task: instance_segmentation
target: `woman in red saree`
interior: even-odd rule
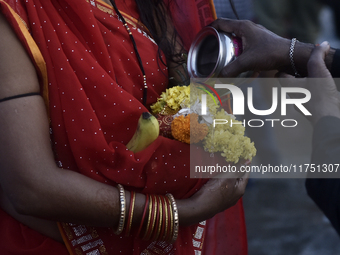
[[[162,136],[140,153],[132,153],[125,146],[134,133],[139,117],[159,96],[168,87],[168,69],[164,55],[159,56],[158,47],[147,29],[140,22],[138,9],[134,0],[116,1],[117,6],[128,23],[138,49],[147,78],[148,92],[145,105],[143,105],[143,76],[128,33],[108,1],[94,0],[0,0],[2,17],[0,30],[7,35],[0,40],[0,47],[6,47],[0,51],[0,58],[12,61],[0,61],[1,99],[32,92],[31,96],[2,101],[0,107],[0,121],[3,125],[0,132],[1,155],[0,160],[0,206],[0,249],[2,254],[205,254],[247,254],[246,234],[241,200],[232,207],[241,195],[244,183],[235,186],[235,180],[217,180],[205,187],[206,180],[189,178],[189,146]],[[122,184],[126,190],[137,192],[136,203],[136,215],[132,224],[137,226],[145,201],[145,194],[173,194],[178,203],[181,223],[178,240],[174,243],[143,241],[132,234],[128,237],[114,235],[111,228],[117,226],[119,215],[119,195],[115,187],[117,183]],[[186,1],[171,5],[173,21],[186,50],[197,32],[213,20],[212,7],[208,1]],[[215,202],[221,202],[219,189],[228,184],[232,187],[224,193],[226,200],[224,206],[215,206]],[[206,205],[197,218],[195,212],[202,207],[198,202]],[[61,222],[59,228],[65,246],[62,242],[55,221]],[[38,96],[36,84],[40,84],[40,92],[44,101]],[[204,201],[215,192],[217,198]],[[207,156],[202,150],[198,158]],[[230,208],[218,214],[222,207]],[[49,134],[47,115],[51,126]],[[34,72],[38,77],[28,75]],[[43,102],[48,110],[46,114]]]

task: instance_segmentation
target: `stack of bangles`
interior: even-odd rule
[[[146,195],[146,199],[142,219],[139,227],[137,231],[136,237],[139,237],[147,241],[165,241],[171,243],[175,242],[178,236],[179,226],[179,220],[176,202],[172,194],[166,194],[165,196],[157,195]],[[136,195],[135,191],[131,191],[129,211],[127,213],[126,204],[125,191],[122,185],[118,183],[117,187],[119,191],[120,209],[120,217],[117,229],[113,232],[117,235],[122,234],[125,226],[125,236],[129,236],[131,229]]]

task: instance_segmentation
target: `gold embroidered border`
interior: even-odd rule
[[[209,0],[209,2],[212,12],[213,19],[216,20],[217,18],[217,16],[215,6],[213,0]]]
[[[98,9],[111,15],[115,15],[114,11],[113,10],[99,4],[98,3],[96,7],[98,8]]]

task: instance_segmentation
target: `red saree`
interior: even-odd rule
[[[81,173],[95,180],[111,185],[122,184],[126,189],[144,193],[157,194],[172,193],[177,199],[191,197],[207,180],[189,179],[189,146],[174,140],[160,137],[146,149],[135,154],[126,149],[125,145],[133,135],[140,114],[148,110],[142,105],[143,89],[142,75],[128,34],[110,6],[98,0],[0,0],[0,7],[30,55],[40,76],[42,92],[48,105],[56,160],[60,167]],[[66,247],[25,227],[0,210],[0,225],[5,227],[0,229],[0,251],[9,251],[1,254],[53,254],[69,254],[103,254],[186,254],[247,254],[247,247],[242,202],[202,224],[180,229],[178,240],[173,244],[142,241],[132,236],[128,237],[115,236],[110,229],[81,226],[64,223],[59,225],[65,241]],[[157,46],[144,28],[136,22],[139,16],[133,0],[116,1],[119,9],[125,14],[134,37],[143,62],[149,85],[147,103],[152,104],[167,86],[167,69],[158,58]],[[211,7],[208,1],[188,0],[171,6],[175,24],[187,49],[196,33],[204,26],[212,21]],[[205,153],[201,151],[199,157],[204,157]],[[27,238],[37,241],[27,241]]]

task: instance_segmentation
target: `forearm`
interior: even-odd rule
[[[45,178],[41,178],[38,183],[46,183],[38,186],[32,194],[33,195],[24,197],[26,201],[21,213],[36,217],[62,222],[69,222],[100,227],[111,227],[116,229],[120,216],[120,211],[119,194],[117,188],[97,182],[82,175],[72,171],[59,169],[53,177],[53,182],[49,183]],[[179,222],[180,226],[189,226],[211,218],[218,212],[211,208],[201,209],[205,206],[201,204],[198,199],[176,199],[176,203],[178,208]],[[144,209],[146,201],[146,195],[137,192],[133,212],[132,229],[137,229],[142,223],[145,230],[150,211],[146,211],[144,222],[142,222]],[[125,190],[126,208],[126,218],[129,213],[131,192]],[[126,226],[127,218],[124,225]]]
[[[199,200],[195,201],[194,199],[184,199],[182,200],[177,200],[176,199],[180,218],[179,216],[179,220],[181,226],[187,226],[195,224],[208,219],[212,217],[216,214],[219,213],[211,208],[209,208],[208,212],[203,212],[208,210],[203,210],[201,209],[205,206],[198,201]]]
[[[61,169],[56,166],[50,144],[46,111],[43,106],[43,100],[38,97],[31,97],[1,103],[0,112],[0,122],[3,126],[0,130],[0,148],[2,152],[0,156],[0,183],[5,194],[14,206],[15,210],[22,214],[58,221],[73,222],[90,225],[112,227],[116,227],[120,213],[119,195],[116,188],[91,179],[83,175],[69,170]],[[145,200],[144,195],[139,195],[135,208],[135,216],[136,220],[140,219]],[[127,203],[129,203],[129,192],[127,192]]]
[[[31,195],[25,196],[26,201],[16,206],[19,212],[27,215],[63,222],[70,222],[80,224],[102,227],[111,227],[116,228],[120,217],[120,206],[119,193],[116,187],[106,185],[91,179],[76,172],[60,169],[55,169],[53,174],[46,178],[42,176],[37,178],[35,188],[31,187],[25,191]],[[135,219],[141,218],[141,209],[144,205],[145,199],[141,194],[136,201],[135,210]],[[126,200],[128,209],[130,198],[130,193],[126,190]]]

